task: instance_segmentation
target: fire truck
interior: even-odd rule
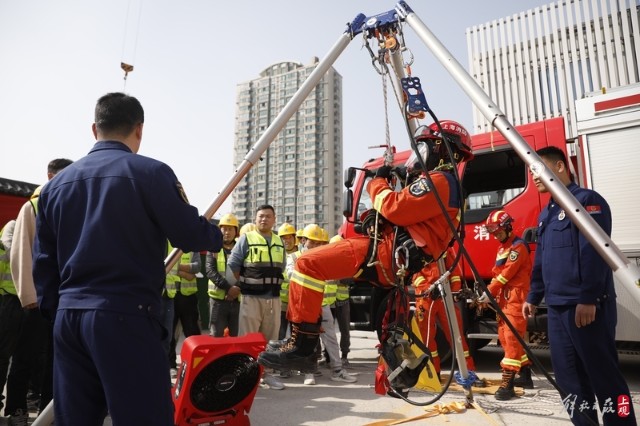
[[[0,227],[4,226],[7,222],[16,218],[21,207],[29,198],[37,186],[36,184],[2,178],[0,178]]]
[[[565,117],[558,117],[515,127],[532,150],[553,146],[563,149],[570,160],[573,175],[580,185],[596,190],[608,200],[613,213],[612,238],[629,259],[640,265],[640,228],[636,214],[640,209],[640,200],[632,191],[640,180],[640,143],[640,85],[633,85],[607,93],[594,93],[576,102],[578,138],[566,141]],[[514,219],[514,232],[526,240],[534,254],[538,215],[549,200],[549,194],[539,194],[526,165],[499,132],[472,135],[473,160],[461,166],[459,172],[466,197],[464,232],[464,245],[480,276],[475,278],[468,262],[462,257],[464,278],[469,289],[479,291],[474,285],[478,278],[489,283],[499,243],[484,230],[483,225],[491,211],[504,208]],[[353,227],[361,214],[372,207],[372,202],[365,189],[371,174],[364,171],[374,171],[384,163],[384,157],[368,160],[361,169],[350,168],[345,171],[344,222],[339,232],[344,238],[359,238]],[[351,288],[351,316],[353,329],[379,330],[386,305],[387,290],[362,282],[354,282]],[[619,349],[640,351],[640,312],[624,286],[616,282],[618,309],[617,337]],[[472,350],[477,350],[497,337],[495,314],[479,314],[462,300],[461,304],[465,332]],[[528,343],[542,345],[546,343],[546,313],[543,305],[534,319],[528,322]],[[403,165],[411,151],[394,153],[394,165]],[[440,332],[438,339],[439,346],[447,345]]]

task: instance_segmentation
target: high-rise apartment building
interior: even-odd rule
[[[317,223],[333,235],[342,222],[341,205],[341,187],[343,164],[342,135],[342,77],[332,67],[284,127],[269,147],[258,164],[254,165],[234,190],[232,207],[241,224],[254,220],[257,206],[269,204],[275,207],[278,225],[286,221],[300,228],[311,223]],[[237,85],[234,155],[234,167],[238,167],[248,152],[318,64],[318,59],[314,57],[311,64],[305,65],[295,62],[280,62],[265,68],[256,79]]]

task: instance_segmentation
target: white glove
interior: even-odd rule
[[[481,296],[477,301],[480,304],[489,303],[489,297],[487,293],[488,292],[484,292]]]

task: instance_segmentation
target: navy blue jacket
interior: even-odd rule
[[[612,270],[573,223],[561,207],[552,199],[539,216],[538,239],[532,275],[530,291],[526,301],[537,306],[544,297],[547,305],[554,306],[563,306],[581,304],[595,304],[601,301],[603,297],[615,297]],[[612,223],[610,207],[601,195],[593,190],[582,188],[572,182],[567,188],[605,232],[610,236]]]
[[[115,141],[101,141],[96,143],[88,155],[64,169],[45,185],[40,195],[36,226],[33,272],[40,308],[47,317],[53,318],[57,309],[101,309],[129,313],[159,316],[161,311],[161,294],[165,280],[164,260],[166,255],[167,240],[185,252],[206,250],[216,252],[222,248],[222,237],[218,228],[199,215],[196,208],[188,204],[182,188],[170,167],[159,161],[133,153],[125,144]]]

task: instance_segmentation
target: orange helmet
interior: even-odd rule
[[[513,219],[506,211],[502,210],[496,210],[489,215],[486,221],[485,226],[486,232],[493,233],[497,231],[501,228],[507,232],[511,232]]]

